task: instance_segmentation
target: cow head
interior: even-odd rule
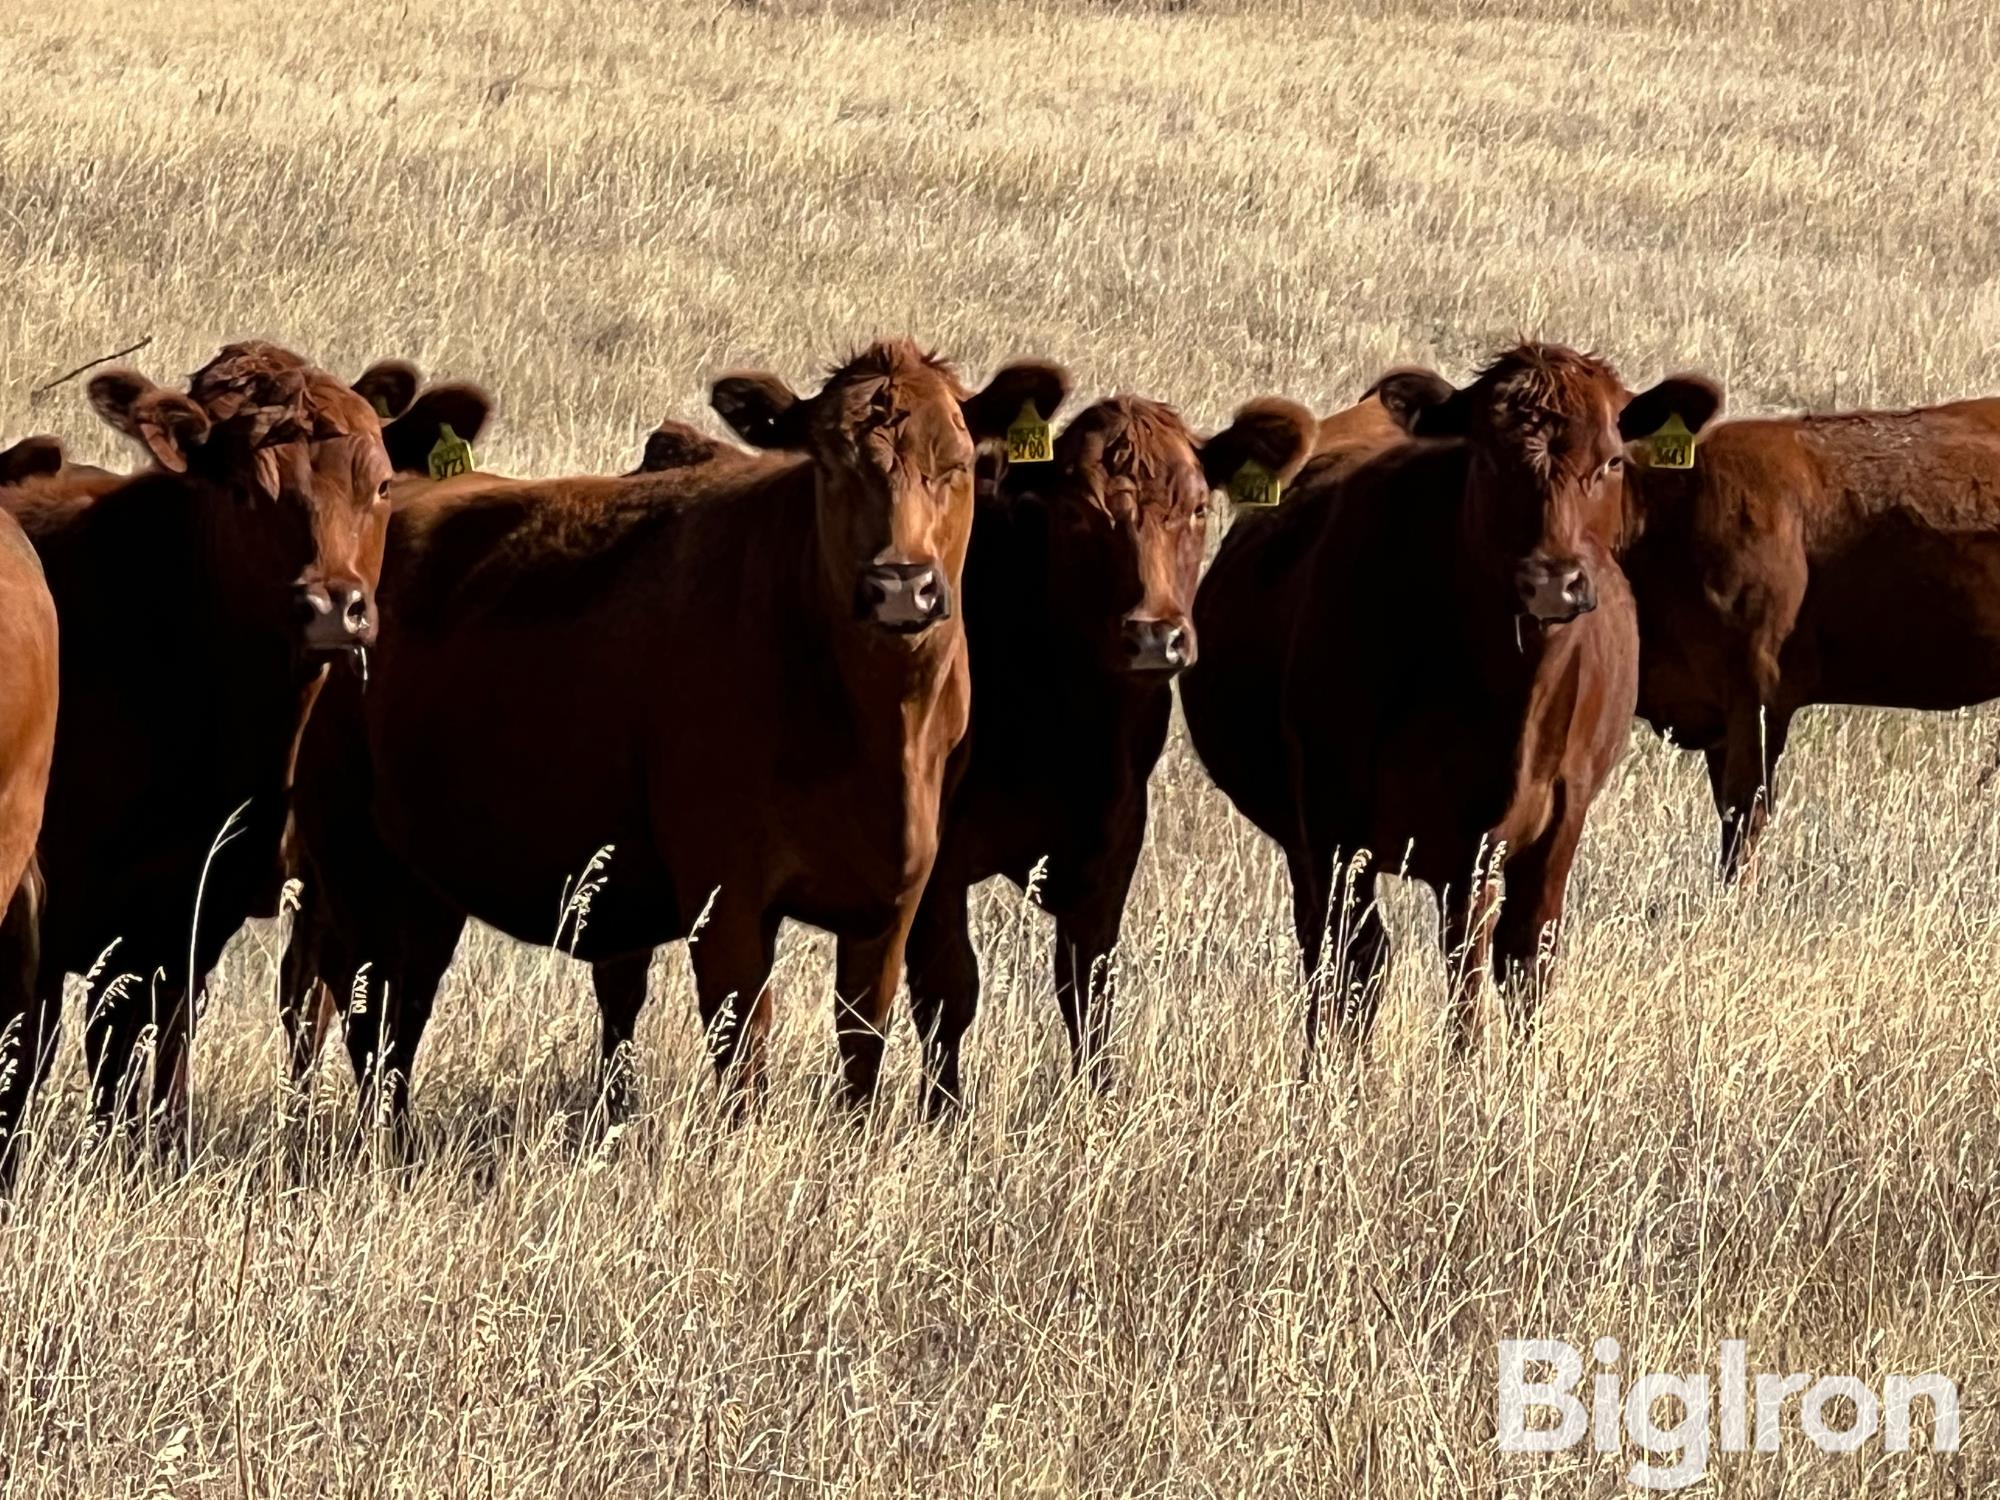
[[[1175,412],[1159,402],[1123,395],[1088,406],[1062,432],[1046,480],[1031,466],[1014,467],[1002,484],[1010,491],[1038,490],[1049,507],[1056,535],[1050,558],[1052,602],[1071,613],[1102,661],[1144,680],[1165,681],[1194,661],[1198,647],[1190,615],[1206,543],[1210,495],[1252,461],[1287,481],[1308,457],[1318,425],[1310,411],[1270,397],[1244,405],[1228,428],[1205,440],[1194,436]]]
[[[192,377],[188,393],[166,390],[131,369],[112,369],[93,377],[87,390],[99,417],[140,444],[156,465],[227,496],[237,506],[215,538],[247,581],[243,608],[289,622],[298,646],[308,651],[352,649],[372,643],[377,627],[374,597],[386,545],[391,467],[371,404],[336,378],[271,343],[230,344]]]
[[[1035,361],[1006,367],[978,393],[969,393],[948,364],[903,340],[875,344],[838,367],[815,396],[801,399],[777,376],[760,372],[725,376],[712,387],[711,405],[753,447],[805,454],[815,472],[818,541],[825,575],[836,599],[850,600],[856,617],[899,635],[916,636],[950,616],[972,524],[976,447],[1003,436],[1028,401],[1046,417],[1066,395],[1068,377],[1057,367]]]
[[[405,360],[384,360],[370,366],[353,384],[354,391],[370,403],[382,425],[382,439],[393,469],[399,474],[427,474],[430,455],[446,425],[465,443],[476,442],[492,413],[492,400],[479,386],[460,382],[446,382],[424,387],[419,369]]]
[[[1721,409],[1721,390],[1701,376],[1674,376],[1634,398],[1607,362],[1557,345],[1524,344],[1499,356],[1468,386],[1454,390],[1428,371],[1403,370],[1384,378],[1377,391],[1385,406],[1416,436],[1463,439],[1469,452],[1465,520],[1474,557],[1495,571],[1517,614],[1547,625],[1560,624],[1596,608],[1599,571],[1611,564],[1622,535],[1624,461],[1627,442],[1651,433],[1674,412],[1698,434]]]

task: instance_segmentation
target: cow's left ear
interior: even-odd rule
[[[1066,398],[1070,388],[1070,377],[1063,367],[1046,361],[1024,361],[1009,365],[997,372],[983,389],[962,402],[963,418],[975,444],[1003,437],[1018,418],[1024,406],[1032,402],[1035,412],[1044,422],[1051,420]]]
[[[370,366],[353,384],[354,391],[368,401],[384,424],[400,417],[409,410],[421,386],[421,374],[413,364],[402,360],[385,360]]]
[[[492,415],[493,401],[480,387],[463,383],[441,383],[422,392],[399,417],[383,426],[382,439],[393,470],[399,473],[427,473],[431,453],[441,439],[442,428],[449,425],[455,436],[468,444],[475,442]]]
[[[0,452],[0,485],[17,484],[32,478],[57,472],[64,464],[64,452],[60,440],[52,436],[31,436]]]
[[[1621,437],[1629,442],[1653,435],[1676,414],[1692,433],[1698,435],[1720,414],[1723,406],[1723,391],[1718,383],[1700,374],[1682,373],[1668,376],[1646,391],[1631,398],[1620,414],[1618,424]]]
[[[1229,426],[1200,443],[1200,456],[1204,474],[1212,488],[1225,488],[1247,462],[1255,462],[1281,481],[1290,481],[1310,456],[1318,433],[1319,421],[1306,407],[1281,397],[1260,397],[1238,408]]]

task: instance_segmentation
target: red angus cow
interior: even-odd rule
[[[1309,989],[1308,1058],[1318,1029],[1322,943],[1331,928],[1348,938],[1330,964],[1344,1032],[1360,1041],[1372,1022],[1388,942],[1373,895],[1380,871],[1408,873],[1441,893],[1447,950],[1464,955],[1451,1013],[1459,1046],[1470,1041],[1475,997],[1489,963],[1527,1025],[1552,960],[1569,873],[1590,804],[1622,753],[1638,686],[1637,615],[1616,555],[1625,534],[1623,472],[1625,439],[1653,432],[1676,410],[1698,431],[1721,399],[1707,380],[1677,376],[1634,398],[1603,362],[1557,346],[1529,344],[1503,353],[1469,386],[1438,402],[1408,373],[1385,384],[1385,398],[1408,403],[1418,441],[1393,446],[1323,493],[1296,495],[1297,521],[1281,516],[1219,559],[1204,584],[1196,620],[1231,619],[1228,653],[1208,649],[1183,698],[1196,751],[1237,806],[1285,847]],[[1201,673],[1280,683],[1276,710],[1234,717],[1198,688]]]
[[[2000,398],[1909,410],[1726,421],[1701,438],[1690,469],[1639,467],[1628,475],[1633,537],[1625,562],[1638,602],[1643,640],[1638,713],[1681,745],[1704,752],[1721,828],[1721,871],[1727,880],[1740,874],[1774,804],[1772,789],[1793,716],[1808,704],[1839,703],[1906,709],[1955,709],[2000,697]]]
[[[1107,1085],[1112,956],[1145,834],[1149,777],[1165,743],[1175,675],[1198,658],[1199,637],[1189,616],[1204,554],[1209,496],[1250,460],[1288,481],[1307,456],[1318,424],[1302,406],[1268,397],[1245,405],[1228,428],[1203,441],[1169,407],[1122,395],[1085,408],[1063,429],[1052,463],[1009,467],[977,512],[964,586],[973,683],[971,732],[954,758],[941,850],[911,933],[907,966],[916,1025],[926,1045],[928,1102],[935,1111],[962,1099],[960,1042],[975,1016],[981,981],[967,923],[968,888],[997,874],[1024,888],[1041,865],[1040,904],[1056,918],[1055,983],[1077,1070]]]
[[[974,443],[1002,435],[1026,400],[1051,411],[1065,393],[1062,373],[1039,363],[1012,367],[972,395],[946,365],[900,341],[875,345],[839,367],[816,397],[801,400],[772,375],[728,376],[713,388],[716,410],[784,461],[665,474],[516,483],[473,476],[413,488],[394,518],[382,645],[369,693],[332,683],[304,738],[296,804],[307,882],[322,908],[288,966],[314,969],[342,1003],[361,986],[370,1003],[348,1010],[347,1043],[358,1077],[385,1086],[391,1116],[405,1118],[410,1071],[439,981],[468,913],[524,940],[572,946],[594,964],[608,1068],[631,1039],[652,947],[691,933],[699,1001],[716,1068],[736,1098],[761,1084],[768,980],[779,922],[790,916],[838,934],[837,1033],[849,1097],[872,1093],[910,921],[936,852],[945,761],[964,732],[968,691],[958,585],[972,516]],[[582,922],[563,914],[564,895],[604,848],[612,850]]]
[[[285,781],[306,687],[323,652],[345,653],[374,639],[374,589],[387,527],[389,466],[375,413],[342,383],[274,345],[232,344],[193,377],[188,394],[162,389],[129,369],[100,372],[87,387],[98,415],[141,445],[155,467],[104,486],[0,491],[39,552],[61,620],[61,721],[39,854],[48,889],[36,1001],[10,1017],[18,1049],[0,1097],[0,1129],[11,1136],[54,1047],[64,974],[91,975],[85,1042],[100,1114],[132,1101],[126,1078],[142,1035],[152,1035],[158,1052],[151,1101],[180,1136],[193,994],[270,879],[284,813]]]

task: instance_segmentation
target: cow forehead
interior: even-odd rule
[[[1624,389],[1614,369],[1599,359],[1564,349],[1526,346],[1496,360],[1473,386],[1475,440],[1550,479],[1566,471],[1594,465],[1611,436]]]
[[[1207,494],[1193,435],[1172,408],[1142,398],[1120,397],[1098,403],[1079,414],[1064,431],[1059,454],[1065,467],[1082,480],[1087,497],[1107,510],[1137,512],[1194,506]]]

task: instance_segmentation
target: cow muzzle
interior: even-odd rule
[[[1596,607],[1597,597],[1595,587],[1587,570],[1578,559],[1535,556],[1524,561],[1516,571],[1515,584],[1523,613],[1544,624],[1562,623],[1589,612]]]
[[[857,600],[857,614],[861,618],[898,633],[916,634],[951,615],[951,595],[948,582],[933,563],[891,563],[873,565],[862,573]]]
[[[1195,643],[1192,628],[1185,619],[1177,616],[1164,618],[1146,617],[1128,617],[1123,621],[1122,636],[1126,667],[1135,674],[1172,676],[1192,663],[1195,656]]]
[[[294,586],[295,612],[301,631],[301,643],[308,652],[339,651],[372,646],[377,634],[377,618],[371,594],[359,584],[314,582]]]

